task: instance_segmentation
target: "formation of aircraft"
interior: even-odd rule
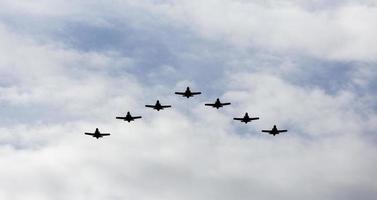
[[[175,92],[175,94],[188,98],[201,94],[201,92],[192,92],[188,86],[185,91],[186,92]],[[154,105],[145,105],[145,107],[151,108],[158,111],[163,110],[167,108],[173,107],[170,105],[162,105],[158,99]],[[221,102],[219,98],[218,97],[214,103],[206,103],[205,106],[210,106],[214,108],[218,109],[231,104],[230,102],[224,103]],[[233,118],[233,120],[237,120],[246,124],[254,120],[259,120],[259,117],[250,117],[248,113],[246,112],[244,116],[241,118]],[[118,119],[126,121],[130,123],[133,120],[142,118],[142,116],[132,116],[130,112],[128,111],[125,117],[116,117],[116,119]],[[89,133],[85,132],[85,135],[89,135],[98,139],[111,134],[109,133],[101,133],[98,128],[96,128],[94,133]],[[263,130],[261,131],[270,134],[274,136],[281,133],[286,132],[288,131],[286,130],[278,130],[275,124],[271,130]]]
[[[220,99],[218,97],[215,102],[216,103],[211,103],[213,104],[209,103],[205,104],[205,106],[210,106],[215,108],[218,109],[222,107],[227,105],[231,105],[231,103],[221,103]]]
[[[249,121],[250,122],[254,120],[259,120],[259,117],[257,117],[253,118],[249,117],[248,113],[246,112],[243,118],[233,118],[234,120],[238,120],[245,123],[246,125]]]
[[[87,132],[84,134],[89,135],[98,139],[104,136],[108,136],[111,134],[109,133],[100,133],[99,129],[97,127],[94,133],[87,133]]]
[[[127,112],[126,116],[124,117],[116,117],[116,119],[119,119],[130,122],[136,120],[134,119],[139,119],[143,117],[139,116],[133,116],[129,113],[131,112]]]
[[[168,108],[172,106],[170,105],[160,105],[162,104],[158,101],[160,100],[157,100],[155,105],[145,105],[145,107],[153,108],[154,109],[158,111],[165,109],[163,108]]]

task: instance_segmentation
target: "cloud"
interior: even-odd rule
[[[376,18],[375,6],[368,6],[368,4],[350,3],[339,3],[337,6],[328,8],[327,4],[322,3],[324,8],[318,9],[309,9],[322,4],[316,2],[302,3],[296,3],[296,1],[288,1],[277,3],[271,3],[217,0],[203,2],[197,1],[180,1],[170,7],[171,16],[182,23],[186,23],[205,38],[217,41],[226,41],[235,46],[254,48],[263,51],[286,55],[299,54],[312,56],[324,59],[343,61],[375,61],[376,53],[373,49],[377,29],[372,23]],[[373,48],[365,48],[367,46]]]
[[[0,198],[5,199],[152,199],[310,199],[373,199],[376,195],[376,138],[373,131],[377,127],[374,59],[376,52],[372,49],[375,42],[374,1],[335,1],[331,3],[323,1],[241,1],[213,0],[204,2],[194,1],[116,1],[112,4],[94,1],[65,2],[57,0],[26,3],[2,1],[0,23],[0,102],[1,106],[0,151]],[[185,99],[173,95],[174,90],[182,90],[188,85],[204,94],[194,99]],[[217,98],[232,102],[232,106],[218,111],[202,105]],[[231,120],[245,112],[262,118],[246,126]],[[129,109],[133,115],[142,115],[143,119],[130,124],[115,120],[115,116],[125,114]],[[145,104],[155,103],[156,98],[167,104],[172,104],[173,108],[158,112],[144,108]],[[260,133],[261,129],[270,129],[274,123],[290,132],[275,137]],[[111,136],[98,140],[85,136],[84,132],[93,131],[97,127],[104,132],[111,132]]]
[[[262,115],[263,121],[266,125],[276,123],[276,121],[292,126],[301,125],[304,130],[300,130],[304,134],[314,135],[321,134],[353,134],[363,132],[364,127],[368,127],[367,124],[361,125],[365,122],[366,124],[368,120],[364,115],[372,105],[366,106],[367,100],[365,103],[362,98],[347,90],[339,91],[333,95],[328,94],[320,88],[301,87],[297,86],[271,75],[260,73],[252,74],[235,74],[230,77],[231,88],[237,88],[237,90],[232,90],[225,94],[230,99],[237,102],[240,108],[239,112],[245,109],[256,112],[258,115]],[[294,127],[298,131],[301,127]]]

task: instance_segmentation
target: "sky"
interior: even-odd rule
[[[22,1],[0,0],[0,199],[17,200],[85,200],[120,200],[126,199],[149,200],[248,200],[252,199],[313,200],[371,200],[377,197],[377,66],[377,0],[280,0],[205,0],[114,0],[110,1],[92,0],[65,1],[61,0],[44,0]],[[173,95],[175,91],[183,91],[188,86],[204,94],[188,99]],[[218,97],[233,104],[220,110],[205,107],[204,103],[213,102]],[[157,99],[174,107],[158,112],[145,108],[145,104],[153,104]],[[143,119],[129,124],[114,118],[125,114],[128,110],[134,115],[142,115]],[[232,120],[233,117],[241,117],[246,112],[261,119],[246,125]],[[87,136],[83,132],[93,132],[96,128],[112,135],[98,140]],[[261,129],[270,129],[275,125],[289,132],[274,136],[261,133]]]

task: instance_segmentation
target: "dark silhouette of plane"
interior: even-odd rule
[[[127,112],[126,116],[124,117],[116,117],[116,119],[119,119],[130,122],[136,120],[134,119],[139,119],[143,117],[139,116],[133,116],[129,113],[131,112]]]
[[[214,104],[205,104],[205,106],[211,106],[218,109],[224,106],[232,104],[230,103],[221,103],[219,99],[220,98],[217,98]]]
[[[273,135],[274,136],[278,134],[283,132],[287,132],[287,130],[278,130],[275,124],[272,129],[273,130],[262,130],[262,132],[265,132]]]
[[[246,125],[249,121],[250,122],[254,120],[258,120],[260,118],[258,117],[253,118],[249,117],[248,113],[246,112],[243,118],[233,118],[234,120],[238,120],[245,123]]]
[[[104,136],[108,136],[111,134],[109,133],[100,133],[99,129],[97,127],[94,133],[87,133],[87,132],[84,134],[88,135],[92,135],[90,136],[94,137],[98,139]]]
[[[188,87],[187,87],[185,92],[175,92],[175,94],[180,95],[184,96],[182,97],[186,97],[188,98],[192,97],[196,95],[200,95],[202,93],[200,92],[191,92],[190,88]]]
[[[145,105],[145,107],[153,108],[154,109],[158,111],[165,109],[163,108],[168,108],[172,106],[170,105],[161,105],[159,101],[160,100],[157,100],[155,105]]]

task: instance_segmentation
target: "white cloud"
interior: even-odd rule
[[[5,82],[1,90],[0,100],[4,103],[15,106],[20,105],[32,106],[39,105],[58,111],[71,114],[86,113],[88,108],[95,108],[100,110],[96,112],[102,112],[106,109],[99,109],[100,107],[104,107],[110,109],[115,105],[135,105],[136,101],[124,95],[124,91],[127,87],[127,95],[133,96],[137,99],[142,94],[142,90],[134,77],[125,71],[133,67],[132,59],[119,55],[114,52],[106,52],[102,53],[92,52],[82,52],[50,44],[46,45],[33,42],[28,39],[17,36],[3,28],[1,34],[2,46],[0,47],[1,61],[0,60],[1,77],[5,77]],[[116,74],[117,70],[119,72],[123,71],[122,74]],[[112,76],[117,76],[113,80]]]
[[[0,129],[0,199],[78,199],[168,199],[238,199],[355,199],[358,194],[364,199],[374,199],[377,190],[375,169],[377,164],[375,141],[371,129],[376,128],[377,120],[374,108],[375,95],[370,92],[376,72],[370,65],[359,64],[364,68],[350,70],[349,83],[331,94],[319,86],[300,84],[299,79],[288,81],[294,75],[305,76],[309,67],[287,62],[274,67],[275,61],[293,55],[301,58],[314,57],[318,59],[369,61],[374,59],[376,52],[363,47],[375,45],[374,7],[369,4],[340,1],[328,6],[322,1],[287,1],[277,4],[271,1],[251,3],[246,1],[211,0],[204,2],[195,1],[161,2],[152,1],[126,2],[117,1],[113,4],[83,1],[77,3],[57,1],[38,1],[31,3],[3,1],[4,8],[12,8],[7,13],[18,17],[23,14],[51,17],[57,20],[80,20],[84,23],[90,23],[91,19],[102,19],[109,25],[107,16],[114,16],[140,28],[137,36],[142,38],[145,31],[152,35],[159,23],[179,27],[198,34],[210,46],[213,41],[223,43],[207,49],[215,49],[232,44],[231,48],[217,51],[223,53],[229,51],[230,55],[218,69],[227,71],[214,75],[203,69],[198,79],[207,77],[204,86],[189,78],[172,85],[167,79],[183,73],[172,63],[161,63],[149,72],[137,75],[130,72],[140,67],[140,60],[116,51],[84,51],[64,43],[62,38],[48,38],[41,43],[33,34],[23,35],[6,25],[0,25],[0,96],[2,119],[13,123],[3,123]],[[232,106],[219,111],[202,106],[206,102],[213,101],[213,95],[204,90],[202,95],[192,100],[174,96],[171,92],[184,88],[188,83],[196,90],[224,86],[224,92],[220,99],[232,101]],[[196,60],[217,59],[216,52],[201,51],[196,46],[182,51],[173,53],[185,62],[187,54],[197,56]],[[249,126],[233,122],[232,118],[246,111],[261,118]],[[157,112],[143,108],[145,103],[153,103],[157,98],[174,106],[170,110]],[[144,118],[130,124],[115,120],[115,115],[124,114],[128,110]],[[289,129],[288,133],[274,137],[260,133],[260,129],[270,128],[276,123],[279,127]],[[111,132],[112,136],[98,140],[85,136],[83,132],[93,131],[96,127],[105,132]],[[263,61],[250,61],[247,55],[250,47],[267,58]],[[253,73],[235,65],[242,63],[251,68],[251,63],[257,65]],[[148,75],[157,85],[140,82]],[[33,109],[44,110],[24,119]],[[174,37],[175,32],[166,30],[164,37]],[[122,9],[134,11],[123,15]],[[139,18],[144,11],[146,16]],[[207,69],[216,69],[216,65]],[[139,51],[144,51],[142,44]]]
[[[364,4],[352,3],[343,3],[330,9],[325,8],[313,10],[306,9],[305,7],[314,7],[320,3],[314,1],[303,7],[293,1],[286,1],[286,3],[269,3],[221,0],[212,0],[207,2],[197,1],[180,1],[171,6],[169,11],[172,17],[187,25],[204,37],[218,42],[225,41],[237,46],[259,49],[262,51],[272,52],[280,54],[300,54],[313,56],[332,60],[347,61],[375,61],[376,53],[376,35],[377,28],[374,22],[377,18],[376,6],[369,6]]]
[[[377,27],[374,22],[377,18],[376,0],[364,1],[306,1],[288,0],[279,2],[269,1],[233,1],[229,0],[189,1],[184,0],[176,1],[116,1],[111,4],[95,1],[89,1],[69,2],[56,0],[54,1],[41,1],[22,3],[10,1],[4,1],[2,6],[5,13],[24,14],[34,16],[51,17],[58,20],[77,21],[96,26],[113,26],[113,20],[126,19],[129,26],[133,26],[146,31],[155,31],[156,24],[169,24],[174,27],[181,27],[198,34],[203,38],[219,42],[224,42],[242,48],[251,48],[263,52],[286,55],[306,55],[324,59],[340,61],[375,61],[377,45],[376,40]]]
[[[272,124],[279,122],[285,125],[291,126],[302,134],[305,134],[317,136],[321,134],[354,134],[363,132],[367,122],[363,114],[367,112],[371,105],[367,106],[363,100],[363,98],[358,96],[350,91],[339,91],[333,95],[328,94],[320,88],[301,87],[293,85],[273,75],[261,73],[256,73],[252,74],[233,74],[228,82],[232,83],[230,88],[238,88],[238,89],[227,93],[226,96],[234,101],[238,102],[239,107],[261,116],[263,125]]]

